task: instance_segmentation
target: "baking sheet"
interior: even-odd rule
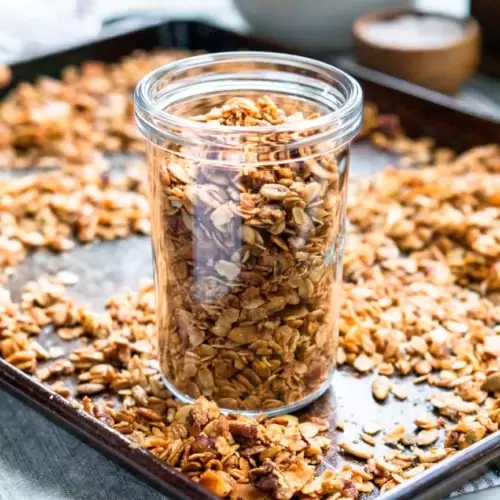
[[[137,289],[141,278],[152,278],[151,244],[148,237],[133,236],[123,240],[96,243],[79,247],[68,253],[58,255],[43,249],[29,256],[16,270],[8,285],[16,299],[23,284],[44,274],[53,274],[61,270],[70,270],[80,276],[80,280],[69,292],[80,302],[100,311],[109,296],[126,288]],[[126,439],[89,417],[72,409],[61,397],[52,396],[37,383],[0,359],[0,383],[21,397],[81,434],[90,442],[150,480],[157,488],[173,497],[184,498],[211,498],[192,483],[142,450],[130,450]],[[116,40],[104,40],[89,48],[72,49],[66,53],[22,63],[14,69],[15,82],[41,73],[56,75],[61,67],[69,63],[78,63],[91,57],[111,61],[139,47],[147,49],[161,45],[213,51],[246,48],[266,49],[266,45],[198,23],[176,22],[151,27],[139,32],[121,36],[119,44]],[[385,86],[378,75],[373,75],[357,68],[352,71],[362,82],[368,97],[375,100],[383,110],[401,114],[404,126],[414,135],[436,135],[441,144],[452,146],[459,150],[493,140],[500,140],[500,125],[482,117],[465,114],[462,110],[446,106],[434,100],[426,101],[424,96]],[[371,397],[371,377],[360,377],[343,367],[337,374],[334,383],[335,387],[307,409],[307,413],[326,415],[334,422],[338,416],[346,422],[342,439],[351,440],[357,438],[366,415],[376,415],[387,431],[400,423],[412,428],[415,409],[427,405],[426,395],[437,390],[426,385],[414,386],[408,377],[405,381],[411,391],[407,401],[393,401],[389,404],[379,404]],[[500,435],[493,435],[434,467],[421,476],[381,496],[380,500],[440,498],[471,476],[479,473],[500,455]],[[354,146],[351,167],[352,177],[372,175],[395,158],[362,141]],[[40,343],[46,347],[58,345],[69,351],[74,345],[62,341],[55,335],[47,332],[40,337]],[[357,462],[346,454],[325,457],[328,463],[339,467],[344,461]],[[113,175],[120,175],[121,167],[115,167]],[[123,156],[115,162],[123,165]]]

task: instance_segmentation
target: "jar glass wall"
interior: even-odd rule
[[[160,363],[166,385],[180,399],[190,402],[202,395],[216,401],[221,408],[243,412],[275,414],[292,411],[316,398],[330,386],[336,358],[347,182],[350,144],[360,125],[363,99],[359,85],[346,74],[326,64],[291,55],[243,52],[198,56],[174,63],[145,76],[136,90],[136,113],[138,126],[146,138],[149,175]]]

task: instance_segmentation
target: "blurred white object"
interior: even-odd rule
[[[363,35],[369,42],[390,47],[398,46],[399,49],[426,49],[442,47],[456,42],[465,36],[466,32],[463,23],[454,19],[430,15],[421,16],[419,15],[403,15],[394,19],[374,21],[366,24],[362,30]]]
[[[382,9],[401,8],[409,5],[411,0],[234,0],[235,4],[244,18],[249,22],[255,34],[293,45],[299,48],[310,50],[345,50],[350,48],[352,44],[352,25],[355,19],[363,13]]]
[[[8,60],[35,54],[59,46],[72,44],[97,35],[101,27],[101,20],[96,10],[96,0],[15,0],[13,1],[2,1],[0,9],[0,43],[1,59]]]

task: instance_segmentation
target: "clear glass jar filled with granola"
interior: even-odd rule
[[[188,403],[202,395],[216,401],[221,408],[243,412],[276,414],[292,411],[312,401],[329,387],[335,366],[345,219],[345,209],[350,143],[359,128],[362,112],[362,92],[356,81],[336,68],[313,60],[284,54],[239,52],[196,56],[163,67],[145,76],[136,89],[136,115],[139,128],[147,140],[147,160],[149,173],[160,362],[166,385],[180,399]]]

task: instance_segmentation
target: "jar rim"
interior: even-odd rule
[[[251,133],[263,134],[285,132],[285,131],[302,132],[309,130],[317,130],[336,122],[348,127],[352,125],[356,132],[359,127],[362,111],[362,90],[358,82],[350,75],[336,67],[321,61],[306,57],[291,54],[259,51],[228,52],[212,53],[189,57],[164,65],[150,72],[139,81],[135,90],[135,114],[139,124],[149,121],[146,117],[153,117],[156,125],[160,124],[170,130],[176,129],[194,133],[231,134],[237,136]],[[222,126],[218,123],[202,122],[176,115],[158,107],[154,101],[155,85],[164,78],[170,75],[174,76],[190,69],[194,69],[212,65],[218,63],[269,63],[287,65],[302,70],[313,71],[342,82],[347,91],[347,95],[337,108],[314,118],[292,123],[287,123],[275,125],[250,126],[228,125]],[[323,82],[326,90],[329,86],[327,82]],[[157,133],[162,131],[155,126]]]

